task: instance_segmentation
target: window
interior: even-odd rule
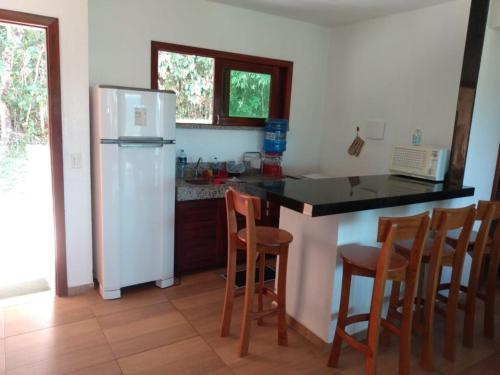
[[[200,56],[162,51],[158,51],[158,87],[162,89],[174,90],[177,94],[177,122],[182,123],[213,123],[214,65],[214,59]]]
[[[228,126],[263,126],[265,118],[288,118],[290,105],[292,71],[293,63],[285,61],[238,54],[152,41],[152,56],[151,87],[157,89],[174,90],[177,94],[177,123],[189,123]]]
[[[267,74],[241,71],[237,70],[231,70],[229,81],[229,116],[234,117],[263,118],[269,117],[270,92],[271,82],[271,75]]]

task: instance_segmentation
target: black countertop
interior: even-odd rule
[[[456,198],[474,195],[474,188],[463,186],[458,187],[448,186],[443,183],[435,183],[401,176],[389,175],[372,175],[372,176],[313,179],[269,181],[247,184],[244,189],[250,194],[255,195],[293,210],[313,217],[389,207]]]

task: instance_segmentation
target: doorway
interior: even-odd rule
[[[58,19],[5,10],[0,10],[0,129],[0,299],[44,291],[50,289],[60,296],[67,295],[64,217],[64,197],[62,163],[62,151]]]

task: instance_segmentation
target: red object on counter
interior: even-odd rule
[[[280,165],[276,165],[264,164],[263,167],[263,174],[265,175],[277,177],[282,177],[283,175],[282,167]]]
[[[265,153],[263,161],[263,167],[262,171],[264,175],[276,177],[283,177],[282,162],[282,153]]]

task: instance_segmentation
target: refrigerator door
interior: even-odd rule
[[[167,140],[175,140],[175,93],[153,90],[142,90],[130,88],[123,88],[108,86],[99,86],[95,89],[94,96],[95,109],[99,114],[101,127],[97,136],[101,139],[117,139],[121,137],[158,137]]]
[[[113,291],[122,287],[157,280],[163,287],[173,284],[175,192],[175,145],[145,143],[132,145],[102,144],[100,148],[102,165],[101,182],[103,209],[102,235],[104,255],[100,272],[101,278],[100,282],[103,294],[113,295]]]

